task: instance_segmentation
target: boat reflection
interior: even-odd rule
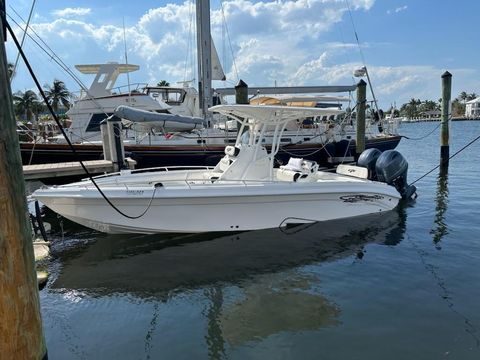
[[[187,288],[193,288],[214,284],[219,281],[232,282],[257,274],[270,273],[304,264],[331,260],[355,254],[361,254],[362,248],[366,243],[376,243],[394,245],[403,239],[406,215],[403,208],[393,211],[351,219],[309,224],[283,229],[273,229],[235,233],[222,233],[123,236],[117,235],[102,235],[93,243],[79,247],[53,249],[53,253],[61,264],[61,268],[50,288],[80,290],[92,295],[105,295],[111,293],[131,293],[141,297]]]
[[[405,209],[400,207],[393,211],[342,221],[338,220],[286,228],[235,233],[180,234],[139,236],[101,235],[92,243],[84,243],[80,246],[55,246],[53,250],[59,269],[54,280],[47,286],[47,290],[67,294],[74,293],[80,296],[116,298],[119,293],[154,304],[151,320],[145,332],[145,351],[148,357],[155,354],[153,343],[159,332],[158,325],[162,305],[178,293],[200,290],[204,298],[202,316],[205,322],[204,339],[210,359],[224,359],[229,349],[264,339],[275,334],[311,331],[338,324],[341,309],[318,291],[319,275],[302,272],[302,265],[316,264],[352,256],[361,259],[365,245],[372,244],[396,245],[403,239],[406,223]]]

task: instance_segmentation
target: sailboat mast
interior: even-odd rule
[[[199,100],[200,110],[203,117],[207,119],[212,118],[208,111],[209,107],[213,106],[212,87],[212,76],[211,71],[212,67],[211,62],[211,43],[210,20],[210,5],[209,0],[196,0],[196,15],[197,37],[197,45],[198,79]]]

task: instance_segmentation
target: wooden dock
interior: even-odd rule
[[[36,165],[27,165],[23,166],[24,180],[33,180],[50,178],[83,175],[87,176],[84,171],[79,162],[65,162],[63,163],[42,164]],[[91,174],[100,174],[114,171],[114,166],[112,161],[106,160],[94,160],[83,162],[86,167]]]

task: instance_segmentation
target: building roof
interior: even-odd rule
[[[478,97],[474,99],[466,102],[466,104],[469,104],[480,103],[480,97]]]

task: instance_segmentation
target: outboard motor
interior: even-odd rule
[[[398,152],[394,150],[387,150],[380,155],[377,159],[375,169],[378,181],[384,182],[395,187],[404,200],[410,198],[416,191],[416,187],[413,185],[408,185],[407,181],[408,163],[404,157]]]
[[[376,169],[376,164],[377,160],[382,153],[381,151],[375,148],[371,148],[362,152],[359,157],[357,162],[357,166],[363,167],[368,169],[368,179],[371,180],[377,180]]]

